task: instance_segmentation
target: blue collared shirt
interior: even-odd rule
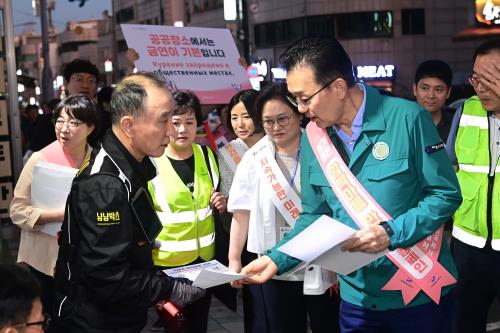
[[[348,154],[350,155],[354,148],[355,144],[361,133],[366,102],[366,93],[365,88],[362,84],[358,83],[357,85],[359,89],[363,92],[363,100],[361,105],[352,123],[351,128],[352,134],[350,136],[338,127],[339,126],[334,125],[333,128],[334,128],[347,149]]]

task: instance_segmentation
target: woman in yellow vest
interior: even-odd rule
[[[91,148],[88,144],[89,137],[92,138],[98,123],[98,115],[95,104],[88,96],[79,94],[68,97],[61,101],[54,110],[53,119],[55,127],[56,140],[38,152],[34,152],[28,160],[21,173],[15,188],[10,208],[11,221],[22,229],[17,262],[27,265],[34,276],[38,279],[43,290],[42,300],[45,311],[52,315],[54,286],[53,279],[54,271],[58,253],[58,246],[55,233],[60,229],[60,223],[64,218],[64,203],[59,209],[48,209],[37,206],[33,201],[31,195],[31,189],[33,181],[33,171],[44,163],[49,163],[64,167],[75,168],[74,173],[79,169],[90,154]]]
[[[215,158],[211,150],[194,143],[197,126],[201,121],[201,109],[199,100],[192,92],[186,91],[175,92],[174,97],[177,107],[173,115],[172,121],[176,132],[175,136],[171,137],[164,156],[154,159],[158,175],[150,182],[150,191],[154,200],[158,215],[163,225],[163,229],[156,240],[153,255],[154,263],[162,269],[194,264],[212,260],[215,255],[215,229],[214,208],[221,214],[226,208],[226,198],[216,190],[218,186],[219,174]],[[207,292],[205,297],[182,310],[187,318],[187,331],[191,333],[200,332],[206,332],[211,293]]]

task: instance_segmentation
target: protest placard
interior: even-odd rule
[[[135,62],[136,68],[141,71],[154,72],[161,75],[167,83],[167,87],[172,91],[184,89],[192,90],[199,98],[202,104],[227,104],[232,96],[241,89],[250,89],[251,85],[245,70],[239,63],[240,56],[233,39],[228,29],[144,25],[122,24],[121,28],[129,48],[133,48],[140,57]]]

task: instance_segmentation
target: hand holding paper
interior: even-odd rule
[[[391,243],[389,237],[387,233],[382,227],[377,224],[373,224],[366,227],[356,232],[354,237],[344,242],[342,249],[343,251],[356,252],[356,251],[370,253],[377,253],[382,251],[387,250]]]
[[[264,255],[250,263],[241,270],[241,274],[246,274],[244,275],[250,276],[243,281],[246,282],[258,284],[262,284],[266,282],[272,278],[279,271],[275,263],[269,257]]]
[[[375,253],[353,252],[346,252],[342,251],[342,246],[351,239],[355,235],[357,231],[327,216],[322,216],[299,234],[278,249],[280,251],[311,264],[316,264],[334,272],[340,273],[346,275],[366,265],[384,255],[388,250]],[[356,238],[355,240],[350,242],[356,242]]]
[[[228,268],[220,263],[216,260],[212,260],[207,262],[199,264],[191,265],[165,270],[163,272],[168,275],[175,278],[177,277],[186,278],[194,282],[192,285],[204,289],[227,283],[247,277],[249,275],[242,274],[238,274],[229,270]]]
[[[66,200],[71,188],[72,181],[78,170],[77,169],[46,162],[38,162],[33,169],[33,180],[31,186],[31,201],[33,205],[44,210],[55,211],[60,211],[64,210]],[[53,236],[59,231],[63,219],[44,224],[40,227],[40,231]]]
[[[229,260],[229,269],[235,272],[241,272],[242,267],[241,260]],[[236,288],[242,288],[243,286],[243,280],[236,280],[231,282],[230,283],[231,287]]]

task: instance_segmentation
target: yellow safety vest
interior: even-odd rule
[[[480,248],[484,247],[488,238],[487,215],[488,204],[491,204],[492,234],[492,248],[500,251],[500,166],[498,162],[495,166],[495,175],[492,193],[488,197],[488,175],[490,171],[490,147],[488,113],[483,107],[478,97],[475,96],[465,101],[455,144],[455,150],[459,166],[457,174],[463,197],[463,202],[454,215],[453,236],[466,244]]]
[[[156,247],[153,251],[153,260],[156,265],[170,267],[186,265],[194,261],[199,257],[206,261],[213,259],[215,252],[215,223],[209,203],[212,190],[218,183],[219,172],[212,151],[207,147],[209,165],[207,165],[203,150],[198,144],[193,144],[195,170],[194,171],[194,192],[192,193],[182,181],[166,156],[155,159],[158,174],[149,184],[149,189],[153,198],[158,215],[163,225],[163,229],[156,240]],[[211,175],[214,179],[212,183]]]

